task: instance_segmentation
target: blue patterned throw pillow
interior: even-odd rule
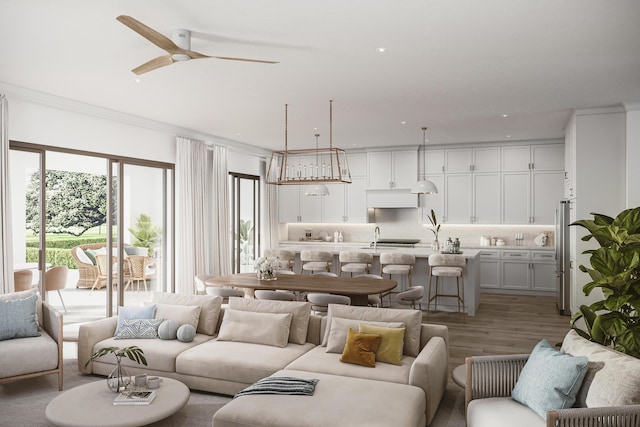
[[[36,319],[36,304],[38,296],[35,294],[23,299],[4,300],[0,301],[0,340],[6,340],[16,338],[23,338],[40,336]]]
[[[542,340],[534,347],[528,360],[524,367],[512,392],[512,398],[534,410],[538,415],[546,419],[546,411],[567,408],[572,408],[588,367],[588,358],[583,356],[576,357],[561,352],[552,347],[546,340]]]
[[[119,332],[114,338],[117,339],[154,339],[158,338],[158,328],[163,321],[163,319],[124,319]]]
[[[118,306],[118,317],[116,330],[114,335],[116,336],[120,333],[123,323],[124,319],[153,319],[155,312],[156,308],[156,304],[152,304],[152,305],[136,307],[130,307]]]

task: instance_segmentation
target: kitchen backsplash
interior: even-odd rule
[[[297,241],[306,239],[305,232],[311,230],[312,239],[316,239],[327,234],[332,237],[335,231],[342,232],[343,242],[357,242],[368,243],[373,241],[374,230],[376,226],[380,227],[380,239],[387,239],[395,238],[402,239],[420,239],[420,244],[430,244],[433,240],[433,235],[430,224],[418,224],[419,209],[385,209],[380,213],[376,212],[376,223],[359,224],[329,223],[311,223],[301,224],[297,223],[281,224],[280,240]],[[537,246],[533,240],[542,233],[546,233],[548,237],[546,247],[554,246],[554,225],[500,225],[478,224],[442,224],[439,234],[439,242],[444,243],[448,237],[460,239],[462,247],[480,247],[482,235],[504,240],[506,246],[516,246],[516,233],[522,233],[522,246]]]

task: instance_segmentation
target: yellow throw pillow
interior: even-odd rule
[[[376,361],[398,365],[402,365],[403,346],[404,346],[403,340],[405,331],[405,328],[391,328],[366,324],[359,324],[359,332],[366,334],[375,334],[381,337],[380,345],[376,353]]]
[[[343,362],[355,364],[370,367],[375,367],[376,355],[381,339],[379,335],[373,334],[363,334],[358,332],[351,328],[349,328],[346,344],[340,360]]]

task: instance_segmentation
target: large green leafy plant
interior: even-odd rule
[[[604,345],[611,345],[618,351],[640,358],[640,207],[623,211],[615,218],[593,212],[594,220],[580,220],[572,223],[585,228],[590,232],[581,239],[587,241],[594,239],[599,243],[600,248],[584,251],[590,254],[590,268],[580,264],[580,270],[589,274],[592,281],[584,285],[583,290],[588,297],[595,288],[601,289],[604,298],[588,306],[582,305],[571,321],[573,327],[581,336]],[[579,329],[576,322],[583,318],[586,330]]]
[[[160,242],[162,234],[162,229],[154,225],[150,216],[145,214],[140,214],[136,219],[136,223],[134,227],[129,229],[129,231],[134,238],[133,245],[137,247],[141,247],[148,248],[148,254],[153,257],[154,249]]]

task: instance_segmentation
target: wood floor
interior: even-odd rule
[[[449,371],[464,362],[465,357],[473,355],[494,354],[509,354],[528,353],[542,339],[548,340],[551,345],[559,344],[570,328],[570,316],[562,316],[558,314],[555,303],[555,298],[513,295],[481,294],[479,309],[475,316],[469,316],[464,319],[457,313],[433,312],[423,314],[423,323],[445,324],[449,329]]]

